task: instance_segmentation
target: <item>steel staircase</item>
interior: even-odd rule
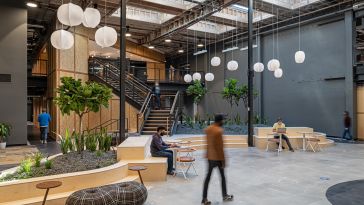
[[[106,85],[112,89],[114,94],[118,96],[120,95],[119,82],[120,71],[118,67],[111,63],[105,62],[101,60],[97,59],[92,59],[89,63],[89,79]],[[125,93],[126,101],[133,106],[138,109],[140,109],[145,101],[146,98],[151,91],[150,87],[140,80],[132,75],[126,72],[125,75],[126,78],[125,83]]]

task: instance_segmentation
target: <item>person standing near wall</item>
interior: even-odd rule
[[[344,111],[344,130],[342,138],[342,140],[353,140],[353,137],[352,137],[350,129],[351,129],[351,119],[350,115],[348,111]],[[346,138],[347,134],[350,137]]]
[[[46,111],[46,109],[43,109],[41,114],[38,115],[38,120],[40,128],[41,135],[40,139],[42,144],[47,144],[48,129],[50,121],[51,121],[51,117]]]
[[[159,82],[156,82],[152,90],[153,93],[155,98],[153,99],[155,100],[154,107],[156,109],[160,109],[161,107],[161,102],[160,98],[161,94],[161,90],[159,84]]]
[[[224,170],[226,163],[224,152],[223,141],[223,121],[224,117],[221,115],[216,115],[214,124],[210,125],[205,131],[207,140],[207,151],[208,167],[208,171],[204,183],[202,205],[208,205],[212,203],[207,199],[208,189],[209,184],[212,172],[215,167],[218,167],[221,177],[221,185],[222,189],[223,201],[233,201],[233,195],[227,195],[226,181],[225,177]]]

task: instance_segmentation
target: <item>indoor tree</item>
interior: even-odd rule
[[[201,101],[205,94],[206,94],[207,90],[201,82],[200,80],[195,80],[193,84],[189,86],[188,87],[186,91],[186,92],[188,96],[192,96],[193,98],[194,106],[195,104],[197,110],[198,105]],[[196,113],[193,114],[196,115]]]
[[[63,115],[69,115],[73,111],[79,118],[79,123],[78,127],[81,134],[82,132],[82,120],[84,115],[90,112],[98,112],[102,106],[106,108],[109,106],[109,101],[112,96],[112,90],[104,85],[94,82],[88,82],[84,83],[79,79],[77,80],[71,77],[62,77],[61,80],[62,85],[57,89],[58,97],[55,98],[55,103],[59,106],[60,110]]]

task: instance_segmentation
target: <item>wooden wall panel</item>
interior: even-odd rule
[[[89,55],[88,44],[88,39],[83,36],[79,35],[75,35],[75,41],[79,42],[76,45],[75,43],[75,47],[76,59],[75,57],[76,64],[75,71],[78,72],[88,74],[88,59]]]
[[[111,119],[119,119],[119,104],[120,106],[119,100],[111,100],[111,102],[110,106],[112,111],[111,114]],[[117,130],[118,127],[115,123],[112,127],[113,130]]]

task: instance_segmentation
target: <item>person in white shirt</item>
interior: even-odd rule
[[[282,118],[278,118],[276,123],[273,126],[273,132],[277,132],[279,128],[285,128],[285,124],[283,122]],[[293,149],[288,137],[284,134],[280,134],[282,135],[282,140],[285,140],[288,146],[290,151],[293,152],[294,152],[294,149]],[[274,138],[279,139],[279,135],[275,135]],[[282,145],[283,149],[285,148]]]

